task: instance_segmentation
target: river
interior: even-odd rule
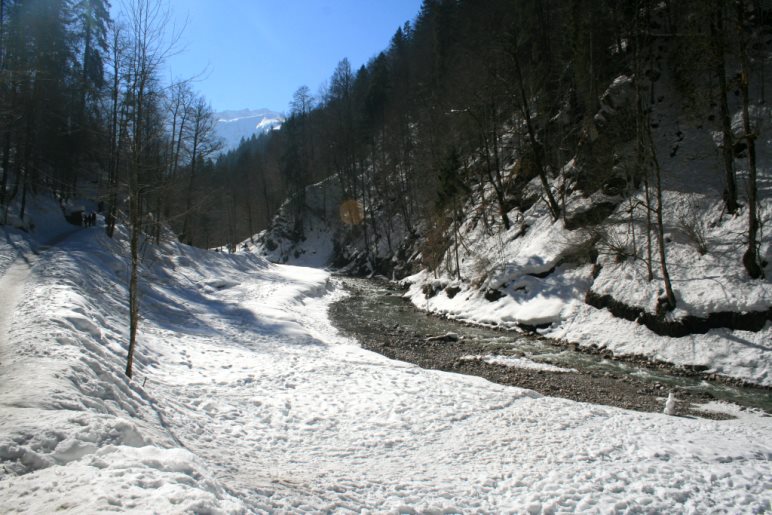
[[[710,381],[693,372],[664,364],[643,363],[639,360],[621,360],[597,353],[580,351],[539,336],[472,326],[426,314],[415,308],[402,296],[402,292],[388,282],[342,277],[343,286],[352,294],[331,307],[330,314],[334,324],[343,332],[358,339],[362,346],[391,358],[413,363],[422,367],[480,376],[498,383],[528,388],[547,395],[644,411],[661,412],[668,394],[672,391],[677,400],[676,415],[715,418],[730,418],[726,414],[702,410],[700,406],[712,400],[723,401],[772,413],[772,392],[764,388],[734,386],[721,381]]]

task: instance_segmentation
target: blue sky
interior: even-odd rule
[[[250,108],[268,108],[282,112],[286,110],[294,91],[302,85],[307,85],[315,95],[320,85],[329,78],[338,62],[346,56],[355,69],[386,47],[397,28],[417,14],[422,0],[172,0],[171,5],[175,18],[180,22],[187,18],[187,26],[182,38],[183,51],[169,60],[169,74],[175,77],[188,77],[203,74],[193,87],[206,96],[215,110]]]

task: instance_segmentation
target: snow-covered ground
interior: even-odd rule
[[[126,272],[125,233],[110,241],[99,228],[77,230],[37,256],[30,252],[27,237],[9,230],[0,241],[4,325],[0,343],[0,512],[250,513],[255,512],[559,512],[563,511],[698,512],[762,512],[772,510],[772,417],[736,410],[737,420],[717,421],[640,413],[540,396],[530,391],[493,384],[479,378],[425,370],[366,351],[337,333],[326,316],[327,305],[342,294],[325,270],[272,265],[250,254],[225,255],[171,244],[145,255],[142,285],[142,316],[134,379],[128,382],[123,374],[127,337]]]

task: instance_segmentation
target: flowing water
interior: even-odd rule
[[[616,393],[626,389],[629,396],[656,396],[659,402],[671,390],[696,402],[705,402],[711,399],[730,402],[746,407],[757,408],[772,414],[772,390],[761,388],[732,386],[721,382],[708,380],[679,368],[610,359],[598,354],[576,351],[541,337],[468,325],[426,314],[416,309],[402,296],[402,292],[384,282],[360,279],[342,278],[344,283],[353,295],[333,306],[331,313],[333,320],[340,329],[358,338],[364,346],[394,358],[415,362],[423,366],[448,370],[458,368],[459,354],[507,356],[529,360],[536,363],[574,370],[574,374],[550,373],[548,367],[529,376],[513,377],[510,371],[501,382],[490,364],[481,364],[487,373],[479,373],[464,365],[457,371],[483,376],[496,381],[540,390],[539,385],[546,385],[541,393],[595,402],[592,397],[586,398],[580,394],[560,395],[572,388],[597,388]],[[457,335],[459,341],[443,342],[426,343],[426,338],[449,333]],[[633,401],[621,401],[615,405],[651,411],[659,410],[658,405],[638,405]],[[455,355],[444,362],[433,363],[430,355],[444,353],[452,348]],[[548,384],[551,376],[559,385]],[[580,376],[588,379],[586,385],[579,380]]]

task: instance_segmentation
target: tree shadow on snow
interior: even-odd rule
[[[729,333],[722,336],[729,340],[730,340],[745,346],[754,348],[765,351],[772,351],[772,346],[767,346],[760,344],[752,342],[743,338],[741,338],[732,333]]]
[[[234,330],[243,335],[254,335],[256,340],[270,335],[279,335],[296,345],[325,346],[325,343],[297,330],[292,322],[274,321],[258,316],[251,310],[241,307],[238,303],[226,301],[193,286],[188,288],[172,287],[154,283],[145,283],[142,288],[142,303],[146,308],[140,308],[142,317],[160,328],[176,333],[208,337],[223,336],[223,329]]]

